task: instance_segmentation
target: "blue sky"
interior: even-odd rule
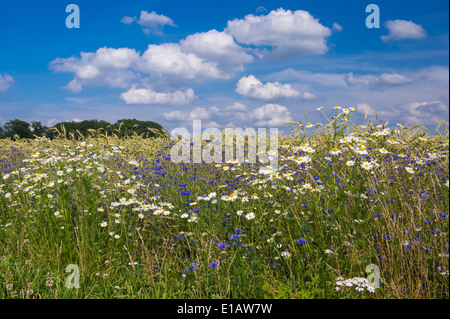
[[[433,129],[437,120],[449,120],[449,6],[447,1],[293,1],[138,1],[45,0],[4,2],[0,6],[0,124],[16,118],[28,121],[37,120],[48,126],[62,121],[98,119],[114,122],[122,117],[156,121],[169,130],[178,127],[192,127],[192,120],[201,119],[203,127],[282,127],[283,122],[303,120],[307,108],[309,123],[326,122],[316,107],[322,106],[331,113],[333,106],[355,107],[354,120],[361,125],[367,108],[372,119],[376,111],[382,121],[393,123],[420,122]],[[66,28],[66,6],[73,3],[80,8],[80,29]],[[380,11],[380,28],[366,28],[366,5],[376,3]]]

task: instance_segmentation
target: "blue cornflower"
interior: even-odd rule
[[[242,229],[240,228],[236,228],[234,231],[239,234],[240,233],[242,232]]]
[[[301,238],[297,240],[297,243],[300,244],[306,244],[307,242],[307,240],[303,238]]]
[[[185,270],[187,271],[195,271],[196,269],[195,265],[192,265]]]
[[[228,246],[224,243],[218,243],[217,245],[219,249],[223,249],[227,247]]]
[[[216,262],[211,262],[209,266],[211,268],[216,268],[218,265],[218,263]]]

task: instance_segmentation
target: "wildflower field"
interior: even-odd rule
[[[174,163],[170,158],[170,149],[174,143],[167,134],[153,139],[145,139],[139,136],[120,138],[95,132],[89,137],[59,135],[57,139],[0,140],[0,298],[225,298],[283,298],[449,298],[448,256],[449,242],[449,161],[448,126],[441,124],[435,132],[429,132],[419,124],[373,124],[369,122],[357,127],[351,120],[352,111],[336,107],[328,124],[287,123],[286,128],[294,128],[289,136],[279,136],[278,169],[270,174],[260,170],[261,165],[241,158],[228,163]],[[67,287],[67,265],[76,265],[79,269],[79,288]]]

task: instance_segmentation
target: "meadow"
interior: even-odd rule
[[[449,145],[448,126],[441,122],[435,132],[428,132],[422,125],[413,123],[375,124],[369,121],[357,126],[352,120],[353,108],[335,108],[317,110],[327,118],[326,124],[295,122],[287,123],[286,128],[293,129],[288,136],[279,136],[278,169],[272,174],[261,174],[260,164],[238,159],[229,163],[173,163],[170,158],[171,141],[167,133],[152,139],[145,139],[141,136],[119,137],[94,130],[89,137],[69,135],[62,130],[56,139],[0,139],[0,298],[164,298],[239,299],[262,298],[272,299],[419,298],[449,299],[448,253],[449,245]],[[79,270],[79,288],[67,286],[67,265],[76,265]],[[365,271],[374,267],[379,273]]]

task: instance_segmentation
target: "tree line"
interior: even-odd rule
[[[73,121],[67,122],[61,122],[49,127],[45,126],[39,121],[33,121],[31,123],[17,119],[6,122],[2,127],[0,124],[0,138],[13,138],[17,135],[19,138],[32,139],[39,137],[45,137],[51,139],[55,139],[58,135],[63,134],[68,138],[72,137],[76,139],[92,136],[95,132],[104,134],[110,136],[115,135],[119,137],[131,136],[137,134],[147,138],[156,137],[158,132],[163,132],[163,128],[160,124],[150,121],[142,121],[134,119],[122,119],[112,124],[103,120],[85,120],[77,122]]]

